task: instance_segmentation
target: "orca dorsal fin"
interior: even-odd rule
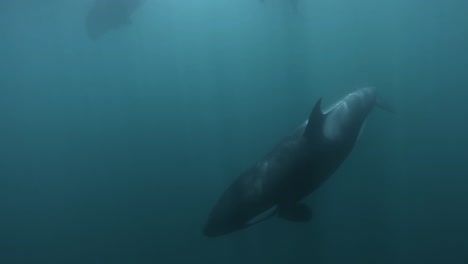
[[[309,139],[312,139],[317,137],[320,136],[323,130],[323,127],[326,115],[323,114],[321,108],[321,104],[322,98],[320,98],[316,103],[309,117],[307,125],[304,132],[304,136]]]

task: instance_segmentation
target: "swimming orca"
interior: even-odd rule
[[[86,18],[86,28],[88,36],[92,39],[97,39],[111,30],[120,28],[120,27],[131,24],[130,18],[133,13],[141,4],[144,0],[95,0],[95,1]]]
[[[212,209],[206,224],[203,229],[203,235],[210,237],[221,236],[253,225],[275,216],[294,222],[304,222],[309,220],[311,216],[310,208],[301,201],[315,190],[334,173],[351,152],[360,135],[367,116],[376,105],[388,111],[393,112],[391,107],[380,102],[374,87],[366,87],[351,93],[325,111],[321,111],[321,98],[317,101],[308,119],[302,124],[290,135],[285,138],[261,159],[243,173],[226,189]],[[263,214],[263,218],[257,219]]]

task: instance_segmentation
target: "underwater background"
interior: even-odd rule
[[[468,2],[456,0],[439,1],[431,0],[395,1],[301,0],[296,13],[287,0],[278,0],[146,0],[133,14],[131,23],[92,41],[86,34],[84,19],[94,1],[50,0],[0,0],[0,263],[227,263],[468,263],[468,124],[466,103],[468,96]],[[272,219],[254,227],[218,238],[205,238],[201,231],[211,207],[227,185],[239,174],[306,119],[319,97],[328,105],[354,90],[369,85],[377,87],[380,95],[396,107],[395,115],[375,109],[369,118],[363,135],[348,159],[330,179],[307,199],[314,212],[312,222],[299,224]]]

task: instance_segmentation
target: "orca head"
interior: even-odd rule
[[[242,208],[238,206],[234,200],[229,202],[222,198],[212,210],[205,225],[203,229],[203,234],[208,237],[213,237],[225,235],[246,227],[246,221],[243,215]]]

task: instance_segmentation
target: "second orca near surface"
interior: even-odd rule
[[[131,16],[142,4],[145,0],[95,0],[86,18],[86,29],[89,37],[94,40],[99,38],[110,31],[131,24]]]
[[[379,106],[384,109],[392,112],[391,108],[380,103],[377,97],[376,89],[372,87],[366,87],[349,94],[325,111],[321,111],[321,98],[317,101],[308,119],[291,134],[285,138],[261,159],[243,173],[226,189],[212,209],[207,222],[203,229],[204,235],[211,237],[224,235],[253,225],[276,215],[281,218],[295,222],[304,222],[309,220],[311,215],[310,209],[301,201],[317,188],[337,170],[353,149],[360,135],[364,123],[368,115],[375,106]],[[256,220],[259,216],[272,209],[271,213],[263,218]]]

